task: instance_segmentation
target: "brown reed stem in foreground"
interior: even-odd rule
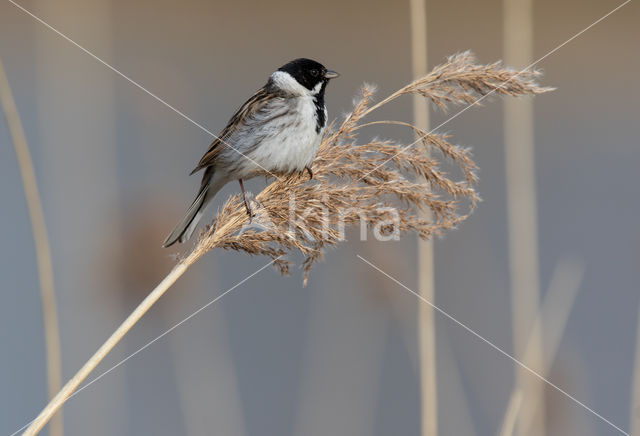
[[[16,154],[31,224],[35,248],[41,299],[46,355],[47,391],[49,400],[61,389],[61,360],[59,331],[55,298],[51,252],[47,232],[33,165],[23,129],[2,61],[0,59],[0,102],[4,111]],[[49,435],[54,436],[63,436],[63,430],[62,414],[58,413],[53,419],[49,427]]]
[[[436,339],[434,310],[431,306],[420,304],[418,308],[418,333],[421,427],[421,436],[436,436],[438,432],[438,415],[436,361]],[[418,78],[426,75],[428,71],[427,56],[427,11],[426,0],[410,0],[412,63],[412,69],[413,77]],[[434,254],[433,240],[417,238],[417,261],[418,291],[421,296],[428,301],[435,301]],[[413,101],[414,125],[424,131],[429,131],[429,108],[426,100],[416,93],[412,97]],[[424,219],[431,220],[430,210],[423,210],[420,216]],[[429,156],[429,148],[424,149],[425,156]],[[416,133],[416,141],[420,139],[420,134]],[[427,180],[422,179],[423,184]]]
[[[425,240],[453,228],[466,218],[478,200],[474,187],[476,180],[475,167],[468,150],[451,144],[447,135],[429,133],[412,125],[407,126],[422,135],[422,145],[402,148],[396,141],[375,139],[359,144],[356,135],[362,118],[380,105],[370,106],[374,88],[365,85],[352,111],[338,128],[331,127],[323,140],[313,165],[314,180],[309,181],[307,175],[290,175],[270,183],[256,196],[255,215],[251,226],[240,196],[235,195],[228,199],[209,228],[201,234],[196,246],[144,300],[34,420],[23,435],[35,435],[97,365],[143,315],[193,263],[214,247],[270,257],[282,274],[289,272],[290,262],[282,256],[298,250],[304,257],[305,283],[312,264],[321,257],[324,248],[333,246],[344,240],[344,226],[362,222],[382,236],[413,231]],[[448,103],[464,103],[491,92],[510,96],[533,95],[551,90],[539,86],[535,81],[539,74],[535,71],[517,72],[500,64],[478,65],[470,53],[466,52],[451,57],[426,76],[411,83],[383,101],[388,102],[403,95],[420,94],[442,107]],[[458,168],[463,179],[455,181],[437,165],[445,158]],[[424,209],[432,211],[433,220],[422,219],[418,214]],[[425,156],[424,147],[434,150],[440,158]],[[470,206],[467,213],[459,212],[463,202]],[[413,182],[418,176],[426,179],[428,183]]]

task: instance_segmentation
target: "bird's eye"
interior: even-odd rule
[[[311,76],[316,77],[319,75],[319,71],[316,69],[312,69],[310,72]]]

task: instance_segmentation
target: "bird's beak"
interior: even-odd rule
[[[336,72],[331,70],[327,70],[325,73],[324,77],[327,79],[331,79],[336,78],[340,76],[340,74]]]

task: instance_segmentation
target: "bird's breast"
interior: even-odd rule
[[[252,151],[250,157],[270,171],[287,172],[301,171],[314,160],[324,130],[324,126],[318,129],[318,122],[317,107],[312,97],[305,97],[294,98],[287,102],[286,112],[267,123],[256,134],[260,139]]]

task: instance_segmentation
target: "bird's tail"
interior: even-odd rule
[[[193,233],[204,212],[206,205],[224,185],[220,180],[215,180],[211,174],[208,178],[206,173],[202,184],[197,196],[187,211],[186,215],[181,220],[172,231],[163,243],[163,247],[168,247],[178,242],[182,243],[189,239]]]

